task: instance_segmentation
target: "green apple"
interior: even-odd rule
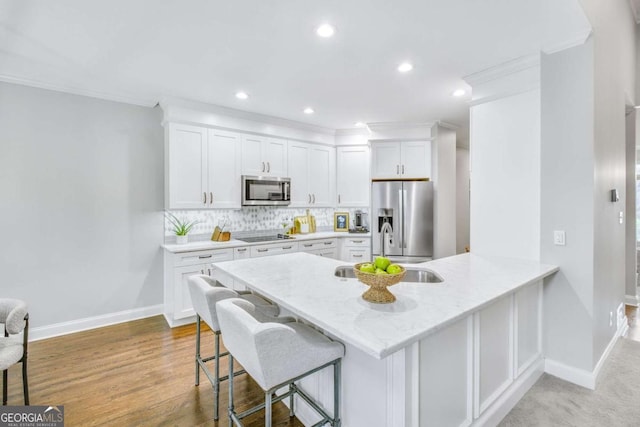
[[[365,263],[360,266],[359,271],[369,273],[375,273],[376,269],[376,267],[371,263]]]
[[[388,274],[397,274],[402,272],[402,268],[400,265],[394,264],[390,264],[387,268],[386,270]]]
[[[378,268],[376,268],[375,273],[376,274],[388,274],[385,270]]]
[[[381,257],[376,257],[375,261],[374,262],[375,267],[384,270],[388,269],[387,268],[391,263],[391,262],[388,258],[379,256]]]

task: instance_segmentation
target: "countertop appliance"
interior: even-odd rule
[[[354,216],[353,224],[353,228],[350,228],[349,231],[351,233],[368,233],[369,231],[368,218],[367,220],[368,214],[360,210],[356,210]]]
[[[381,256],[382,243],[384,246],[384,254],[394,262],[409,263],[416,263],[430,260],[433,256],[433,209],[434,195],[433,182],[424,180],[414,181],[373,181],[372,186],[372,208],[371,212],[372,220],[372,256]]]
[[[241,184],[242,190],[242,206],[285,206],[290,204],[291,186],[291,178],[263,176],[253,176],[243,175]]]

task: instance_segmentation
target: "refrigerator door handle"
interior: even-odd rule
[[[404,223],[406,203],[406,190],[400,189],[399,194],[400,207],[399,218],[400,220],[396,226],[400,228],[397,230],[399,238],[398,246],[401,250],[405,247],[404,230]]]

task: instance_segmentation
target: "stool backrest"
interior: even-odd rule
[[[261,322],[252,314],[256,312],[256,307],[250,302],[237,298],[233,298],[217,302],[217,313],[226,348],[240,363],[256,382],[264,389],[268,389],[272,385],[273,375],[281,376],[279,371],[291,361],[288,356],[293,349],[291,343],[297,339],[294,329],[285,323],[271,322]]]
[[[6,332],[13,335],[22,332],[26,324],[25,318],[28,312],[27,306],[23,301],[16,299],[4,298],[0,298],[0,323],[5,325]]]
[[[220,331],[216,310],[216,302],[225,299],[237,297],[238,293],[233,290],[220,285],[218,282],[205,275],[194,275],[189,277],[188,281],[188,285],[192,303],[195,311],[207,324],[213,330],[217,332]]]

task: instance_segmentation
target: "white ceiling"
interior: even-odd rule
[[[469,96],[453,99],[450,92],[461,87],[467,88],[462,77],[506,61],[569,42],[590,29],[578,0],[265,0],[192,0],[184,1],[128,0],[93,1],[79,0],[0,0],[0,80],[22,83],[150,105],[167,95],[275,116],[334,129],[351,128],[355,122],[419,122],[439,120],[462,126],[461,133],[466,134]],[[332,39],[317,38],[313,29],[325,21],[337,27]],[[395,67],[405,59],[415,63],[413,72],[398,74]],[[243,102],[234,97],[236,90],[245,90],[251,97]],[[317,113],[309,117],[301,111],[311,105]]]

